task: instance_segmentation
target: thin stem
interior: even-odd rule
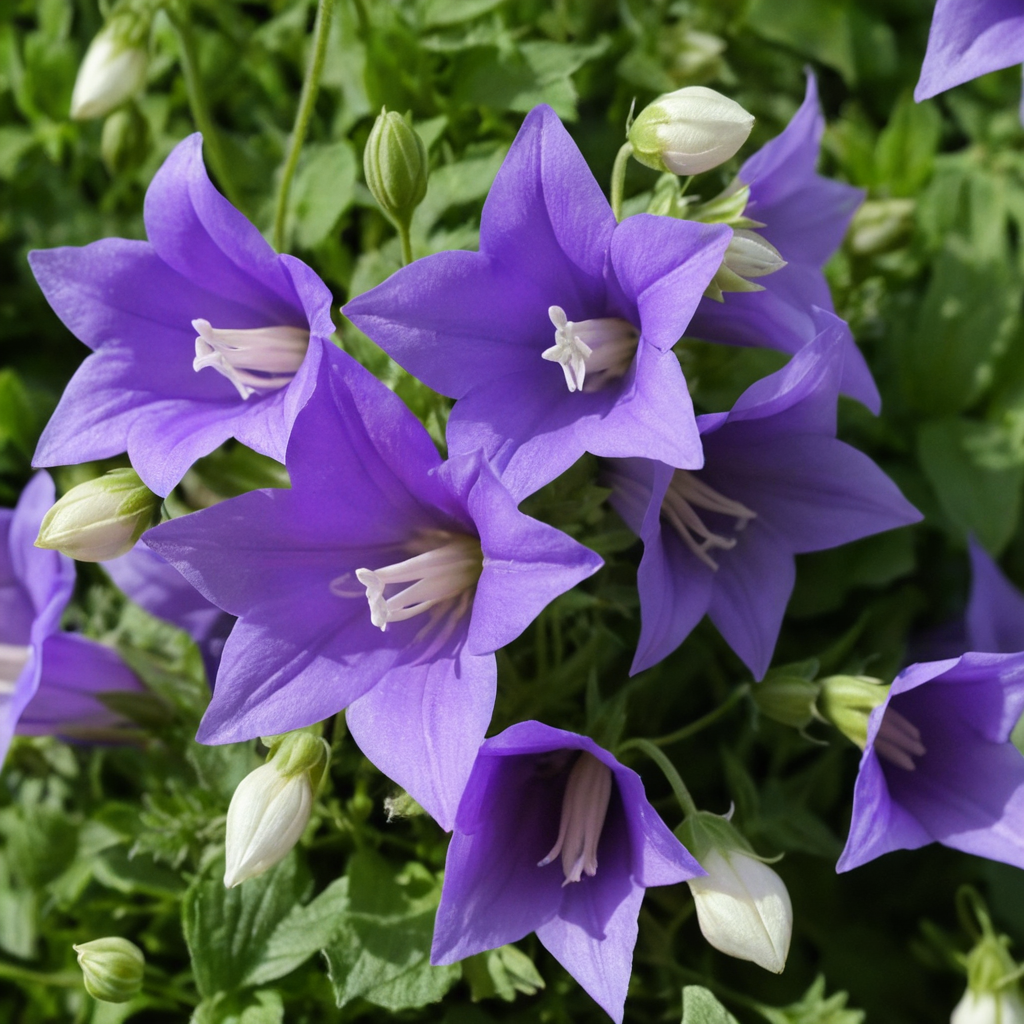
[[[288,198],[302,148],[314,110],[324,65],[335,0],[319,0],[314,32],[313,51],[300,96],[299,104],[279,187],[276,201],[273,231],[273,245],[280,252],[283,247]]]
[[[695,176],[691,175],[684,179],[682,186],[679,192],[680,199],[687,191],[690,185],[693,181]]]
[[[402,260],[403,266],[410,264],[413,260],[409,224],[400,222],[396,224],[401,244]]]
[[[617,154],[613,167],[610,190],[610,202],[613,213],[617,221],[622,220],[622,207],[626,170],[628,162],[633,152],[632,144],[628,141],[622,145]]]
[[[228,164],[221,143],[220,135],[212,118],[199,74],[197,54],[192,31],[185,18],[171,15],[171,21],[179,39],[181,64],[193,119],[203,138],[206,159],[212,169],[225,196],[236,208],[240,208],[239,195],[228,169]]]
[[[17,982],[39,984],[53,987],[76,988],[82,986],[82,975],[78,972],[43,973],[0,961],[0,977]]]
[[[615,754],[619,755],[631,749],[636,749],[641,751],[657,764],[672,788],[678,802],[685,815],[697,814],[697,807],[689,791],[675,767],[665,753],[649,740],[641,738],[635,738],[625,742],[617,750]]]
[[[749,693],[750,685],[745,683],[735,689],[723,703],[700,718],[676,731],[661,737],[648,740],[659,747],[666,746],[696,734],[717,721],[725,715],[744,697]]]

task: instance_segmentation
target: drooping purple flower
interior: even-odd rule
[[[683,333],[704,290],[719,267],[731,233],[728,229],[645,214],[618,223],[583,157],[551,108],[542,105],[529,113],[496,178],[483,210],[479,252],[451,251],[426,257],[399,271],[380,286],[350,301],[343,312],[397,361],[434,390],[457,399],[447,430],[453,455],[481,449],[518,500],[555,478],[587,451],[606,456],[646,456],[680,467],[698,468],[702,458],[686,384],[672,348]]]
[[[849,838],[836,869],[842,873],[893,850],[918,848],[932,842],[1024,868],[1024,757],[1008,739],[1024,708],[1024,653],[1006,654],[967,653],[960,658],[912,665],[897,676],[884,703],[872,711],[855,790]]]
[[[783,132],[748,159],[739,170],[738,183],[750,187],[750,198],[744,215],[765,225],[756,231],[773,245],[788,264],[780,270],[755,280],[765,290],[753,292],[725,292],[722,303],[705,297],[698,307],[687,333],[693,337],[720,343],[747,346],[765,346],[789,353],[796,353],[819,334],[816,309],[835,312],[831,296],[822,268],[842,242],[851,218],[864,198],[864,191],[819,175],[816,170],[825,123],[818,98],[816,78],[808,72],[805,100]],[[873,377],[847,326],[843,323],[842,344],[844,361],[841,391],[878,413],[881,402]]]
[[[965,618],[967,648],[972,651],[1000,653],[1013,653],[1024,650],[1024,596],[1006,577],[991,557],[972,536],[969,540],[969,551],[972,574],[970,596]]]
[[[641,903],[646,887],[677,883],[706,874],[648,803],[640,777],[587,737],[531,721],[519,723],[483,743],[458,810],[448,851],[442,896],[437,913],[431,961],[443,965],[518,940],[533,931],[548,950],[617,1023],[622,1020]]]
[[[144,538],[213,603],[239,618],[225,646],[213,697],[197,737],[204,742],[231,742],[309,725],[347,708],[347,726],[364,753],[448,829],[492,713],[496,682],[494,651],[516,637],[549,601],[598,569],[601,559],[563,534],[522,514],[487,462],[476,453],[442,461],[424,428],[394,394],[345,354],[331,348],[321,364],[316,393],[296,421],[287,457],[292,489],[255,491],[154,528]]]
[[[34,458],[37,465],[71,464],[109,457],[125,451],[148,488],[166,496],[193,462],[233,436],[263,454],[283,460],[292,423],[311,393],[326,340],[332,332],[329,291],[311,269],[291,256],[275,254],[254,226],[213,187],[203,166],[199,133],[180,142],[154,177],[146,195],[144,217],[149,241],[108,238],[84,247],[68,247],[30,252],[31,267],[48,301],[67,327],[93,351],[74,375],[41,438]]]
[[[58,552],[34,547],[42,518],[55,501],[55,485],[47,472],[36,473],[24,490],[15,510],[0,509],[0,763],[6,754],[14,733],[80,735],[118,725],[120,719],[95,698],[98,693],[142,689],[139,683],[113,650],[86,638],[59,632],[61,614],[71,595],[75,577],[73,560]]]
[[[233,617],[208,601],[169,563],[140,540],[129,553],[103,564],[114,583],[133,601],[151,614],[181,628],[190,635],[199,648],[210,683],[215,679],[225,641],[235,621]]]
[[[927,50],[913,98],[919,102],[985,74],[1024,62],[1024,0],[937,0],[929,35]]]
[[[870,458],[836,438],[836,410],[842,372],[845,324],[820,311],[821,334],[780,370],[749,387],[729,412],[699,416],[698,421],[706,462],[702,471],[679,470],[648,460],[619,460],[606,464],[612,503],[645,544],[638,575],[642,620],[641,636],[632,668],[634,673],[654,665],[676,649],[706,613],[757,679],[768,669],[795,578],[794,554],[830,548],[878,532],[918,521],[921,516]]]

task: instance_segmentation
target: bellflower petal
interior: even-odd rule
[[[967,645],[971,651],[1013,653],[1024,649],[1024,595],[1003,574],[996,563],[975,538],[971,537],[968,542],[972,576],[970,596],[966,614]]]

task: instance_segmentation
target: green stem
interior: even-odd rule
[[[82,975],[78,972],[43,973],[0,961],[0,978],[4,978],[12,981],[45,985],[53,987],[76,988],[82,986]]]
[[[410,264],[413,260],[409,225],[406,223],[396,223],[401,244],[402,260],[403,266]]]
[[[203,136],[205,156],[225,196],[236,208],[240,208],[239,194],[228,170],[228,164],[221,143],[220,135],[212,118],[199,74],[197,56],[193,34],[185,18],[170,16],[179,41],[181,64],[191,111],[196,126]]]
[[[626,170],[630,158],[633,152],[632,144],[627,141],[619,150],[616,156],[611,177],[610,200],[613,213],[617,221],[622,220],[622,207]]]
[[[295,121],[276,199],[273,232],[273,245],[280,252],[283,247],[288,198],[302,148],[314,110],[324,65],[335,0],[319,0],[314,32],[313,51],[303,84]]]
[[[617,756],[631,749],[637,749],[644,753],[658,765],[671,787],[681,808],[686,816],[697,813],[697,807],[689,791],[675,767],[665,753],[649,740],[641,738],[634,738],[619,746],[616,752]]]
[[[648,741],[659,747],[666,746],[696,734],[726,715],[739,701],[749,693],[750,684],[743,684],[734,690],[724,702],[716,708],[695,721],[674,732],[658,738],[652,738]]]

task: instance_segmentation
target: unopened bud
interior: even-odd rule
[[[702,934],[713,947],[728,955],[753,962],[774,973],[781,973],[785,966],[791,940],[793,917],[790,898],[784,882],[753,850],[747,841],[726,818],[705,812],[697,812],[689,815],[675,833],[705,870],[707,875],[688,880]]]
[[[148,60],[144,37],[146,29],[136,18],[123,15],[112,20],[93,39],[80,66],[72,94],[70,115],[73,119],[80,120],[102,117],[113,110],[141,89],[145,82]]]
[[[145,961],[142,951],[131,941],[118,937],[107,937],[73,946],[82,972],[85,987],[89,994],[98,1000],[113,1003],[127,1002],[141,991]]]
[[[799,730],[806,729],[817,716],[816,703],[821,688],[818,683],[796,674],[779,671],[768,674],[762,682],[754,684],[751,688],[751,695],[760,712],[768,718]]]
[[[909,236],[912,230],[916,200],[909,198],[891,198],[866,201],[856,212],[851,222],[849,240],[850,247],[857,255],[868,255],[888,251]]]
[[[951,1024],[1024,1024],[1024,1005],[1016,978],[1018,967],[1008,950],[1009,940],[1006,935],[997,935],[991,927],[986,914],[983,920],[983,934],[964,961],[967,972],[968,987],[951,1016]]]
[[[364,149],[364,174],[367,186],[383,211],[398,224],[408,225],[414,211],[425,196],[427,184],[427,154],[420,136],[410,124],[398,113],[383,108],[372,128]]]
[[[689,86],[661,96],[642,111],[629,128],[628,137],[638,161],[656,170],[687,176],[712,169],[732,157],[748,138],[755,118],[734,101],[711,89],[700,86]]]
[[[79,561],[95,562],[113,559],[130,551],[142,533],[156,523],[162,499],[149,490],[133,469],[115,469],[100,477],[75,486],[53,505],[43,518],[35,545],[42,548],[59,550]]]
[[[149,131],[147,123],[134,104],[130,104],[110,114],[104,122],[101,138],[100,151],[104,166],[112,176],[138,167],[146,156],[149,146]]]
[[[977,993],[968,988],[951,1014],[951,1024],[1024,1024],[1024,1002],[1015,987],[1006,991]]]
[[[282,860],[299,840],[309,820],[316,790],[328,763],[329,749],[324,740],[308,732],[301,731],[269,739],[272,752],[268,761],[244,778],[236,789],[229,806],[226,825],[226,861],[224,885],[231,888],[263,873]]]
[[[879,680],[871,677],[836,675],[821,680],[821,693],[817,702],[817,708],[822,717],[837,728],[861,749],[865,747],[867,740],[868,719],[872,711],[884,702],[890,689]]]

